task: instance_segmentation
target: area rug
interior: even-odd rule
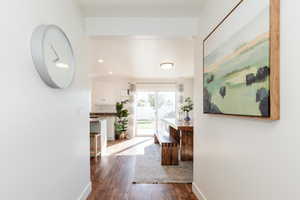
[[[180,162],[178,166],[161,166],[161,157],[160,146],[155,144],[150,144],[152,145],[147,146],[144,151],[144,155],[140,155],[136,156],[135,173],[134,172],[133,183],[136,184],[156,184],[177,183],[192,183],[193,177],[193,162]]]

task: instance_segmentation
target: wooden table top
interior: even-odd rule
[[[188,129],[186,128],[190,129],[193,129],[193,123],[192,121],[190,122],[179,121],[173,118],[166,118],[161,120],[168,124],[172,127],[176,129]]]

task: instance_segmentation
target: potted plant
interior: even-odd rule
[[[116,113],[117,118],[115,124],[115,132],[118,140],[119,139],[124,139],[128,138],[128,132],[127,134],[128,126],[128,121],[129,111],[125,108],[123,107],[130,101],[126,100],[125,101],[117,102],[116,105],[116,109],[117,115]]]
[[[189,115],[189,112],[193,110],[193,103],[191,98],[189,97],[185,99],[184,102],[181,107],[181,110],[186,113],[186,117],[183,119],[187,122],[189,122],[191,119]]]

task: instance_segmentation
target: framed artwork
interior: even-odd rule
[[[213,30],[203,41],[203,108],[205,114],[216,114],[240,116],[250,117],[273,120],[280,120],[280,90],[279,79],[280,57],[280,0],[241,0],[234,8]]]

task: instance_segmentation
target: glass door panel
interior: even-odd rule
[[[157,95],[157,124],[159,129],[163,129],[167,128],[163,126],[166,124],[161,121],[161,120],[167,118],[171,118],[175,119],[176,117],[176,96],[175,92],[158,92]]]
[[[136,135],[139,136],[153,136],[157,129],[156,118],[157,113],[156,112],[156,93],[154,92],[137,92],[136,97]]]
[[[137,92],[136,95],[136,136],[153,136],[164,124],[161,120],[165,118],[176,118],[176,92]]]

